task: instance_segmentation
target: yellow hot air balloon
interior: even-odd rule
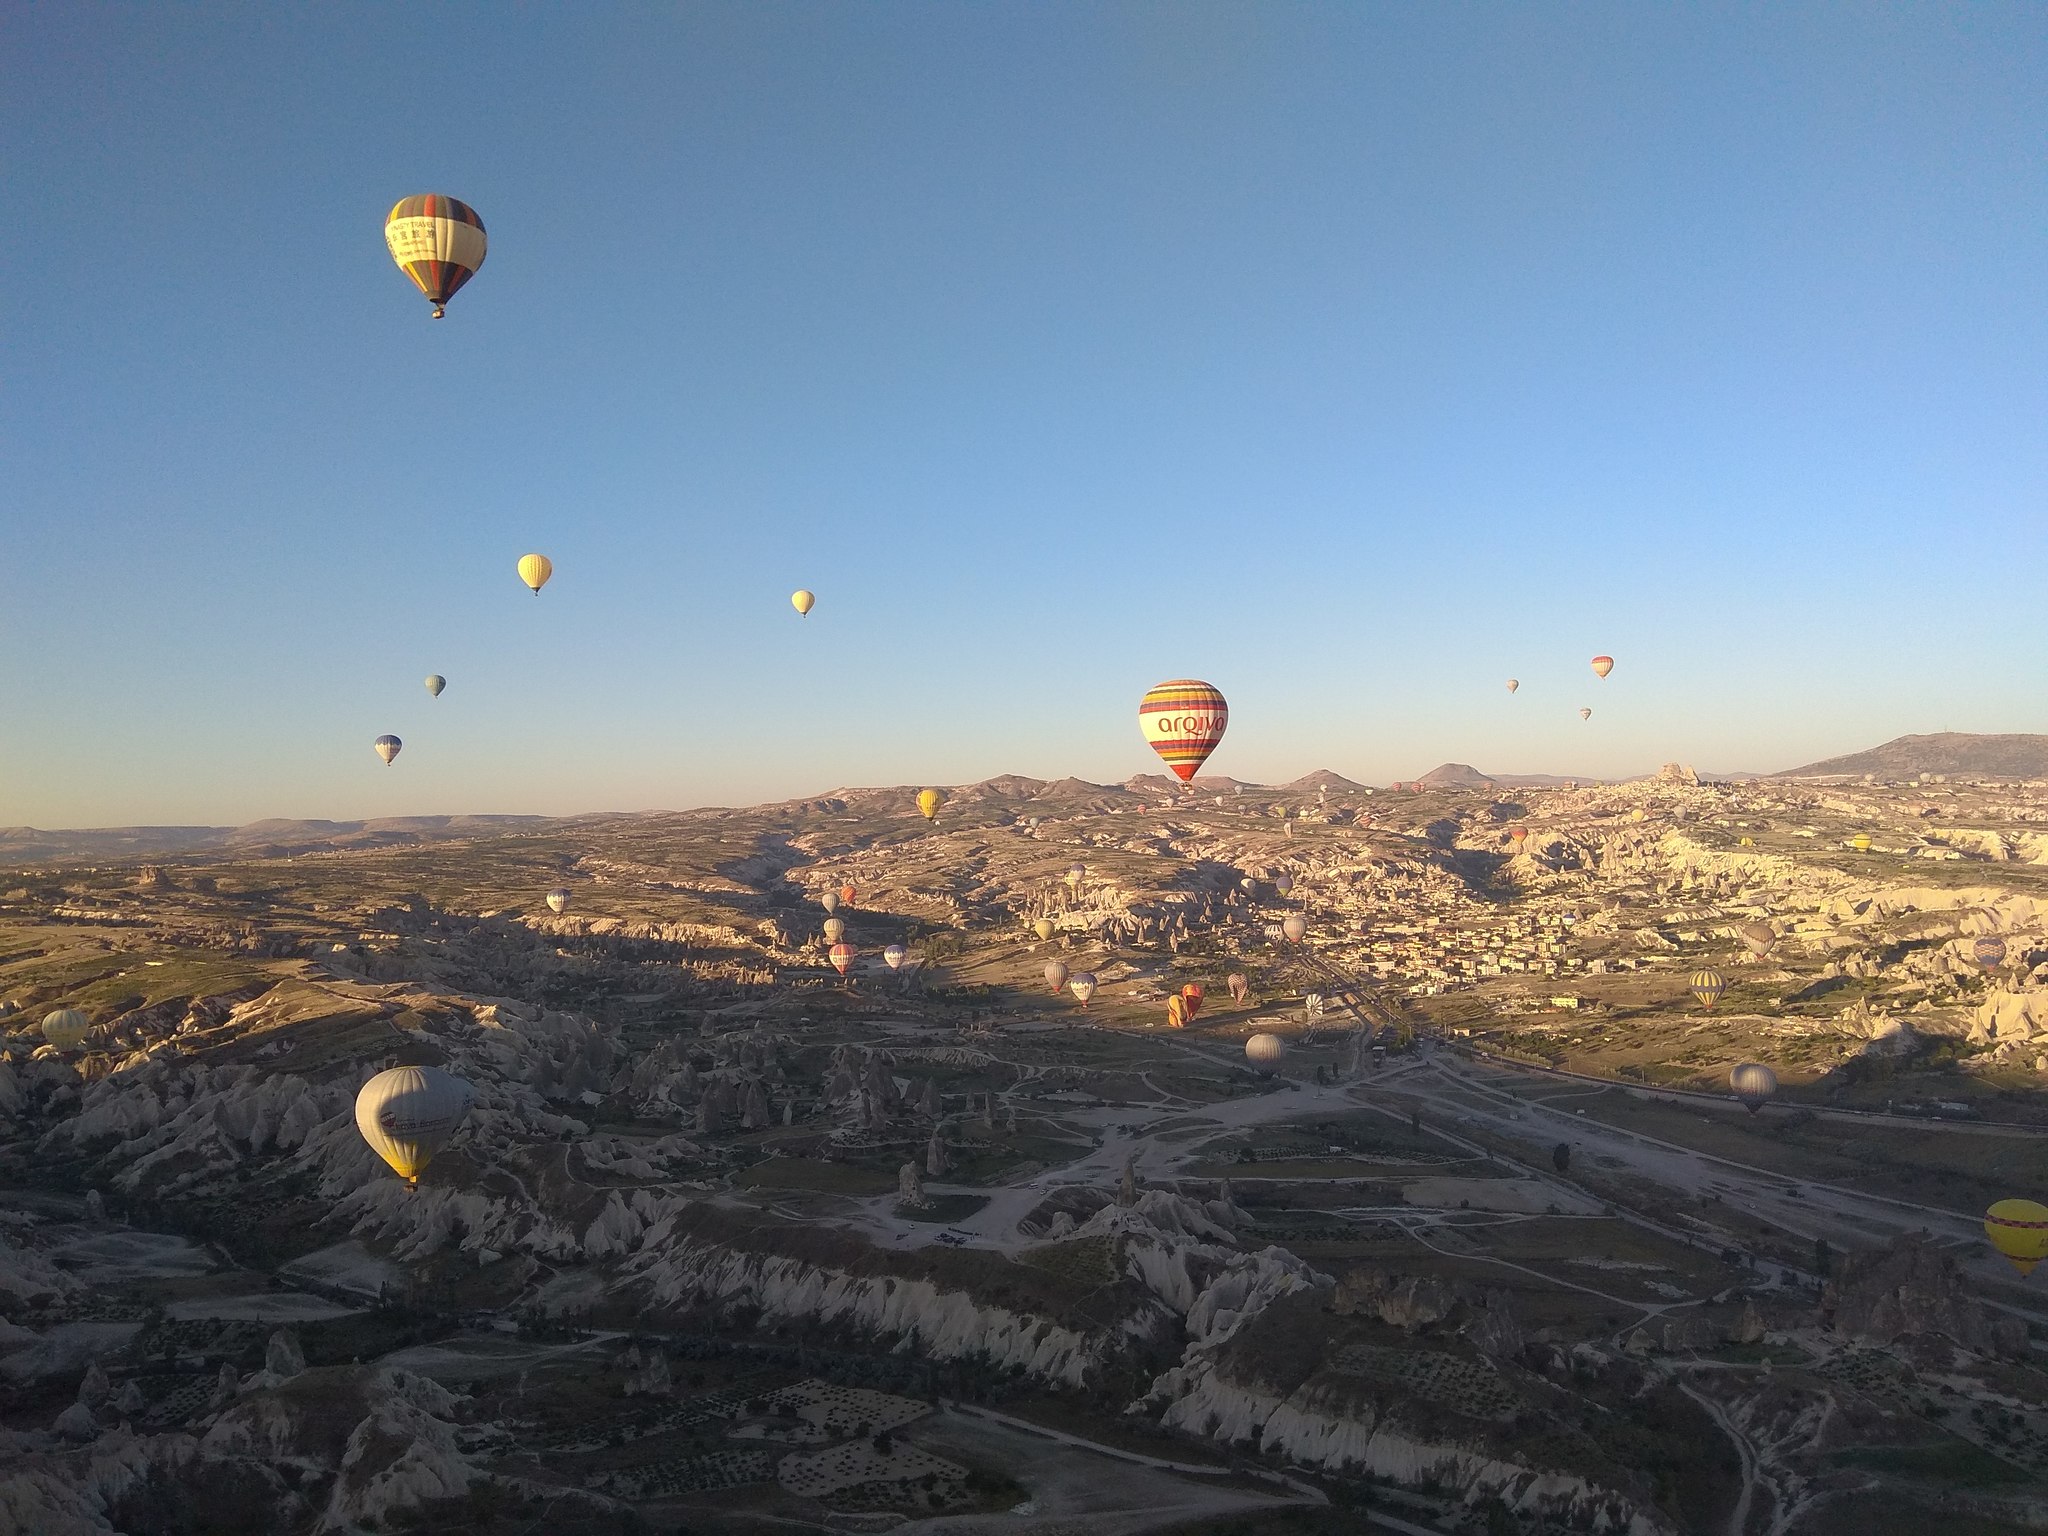
[[[552,563],[546,556],[534,552],[522,556],[518,563],[518,572],[522,581],[537,595],[551,577],[553,568]]]
[[[807,589],[800,589],[792,594],[791,601],[796,611],[801,615],[808,615],[815,603],[815,595]]]
[[[1866,853],[1870,851],[1872,846],[1872,839],[1869,834],[1863,834],[1859,833],[1849,839],[1849,845],[1855,852]]]
[[[945,795],[935,788],[927,788],[920,791],[916,798],[917,808],[928,821],[934,821],[939,810],[945,801]]]
[[[388,248],[394,260],[433,305],[432,318],[443,318],[445,303],[481,268],[487,253],[487,234],[476,211],[457,199],[439,193],[405,198],[388,213],[385,231]]]
[[[1710,1009],[1715,1005],[1727,989],[1727,982],[1719,972],[1710,968],[1703,968],[1691,974],[1690,991],[1703,1007]]]
[[[1983,1226],[1992,1245],[2025,1278],[2042,1259],[2048,1258],[2048,1206],[2026,1199],[2007,1199],[1994,1203],[1987,1212]]]
[[[1048,919],[1040,918],[1033,923],[1032,927],[1035,934],[1040,941],[1049,941],[1052,937],[1055,930],[1054,924]]]
[[[47,1013],[40,1024],[46,1042],[60,1050],[73,1050],[83,1045],[91,1027],[90,1019],[78,1009],[64,1008]]]
[[[838,944],[846,932],[846,925],[843,920],[835,916],[826,919],[822,926],[822,932],[828,944]]]
[[[366,1143],[407,1182],[416,1187],[421,1173],[465,1118],[475,1094],[466,1081],[432,1066],[403,1066],[382,1071],[367,1081],[357,1095],[355,1114],[357,1126]]]

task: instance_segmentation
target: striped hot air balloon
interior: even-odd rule
[[[1727,980],[1717,971],[1710,968],[1704,968],[1693,972],[1690,981],[1690,990],[1703,1007],[1712,1008],[1727,990]]]
[[[838,893],[842,902],[849,906],[855,905],[857,898],[857,887],[851,883],[841,885]]]
[[[1242,973],[1232,973],[1227,977],[1226,984],[1234,1003],[1241,1006],[1249,993],[1249,979]]]
[[[2048,1258],[2048,1207],[2027,1199],[2006,1199],[1993,1204],[1986,1213],[1984,1229],[1992,1245],[2025,1278],[2042,1259]]]
[[[1756,959],[1761,960],[1768,954],[1776,942],[1777,936],[1771,925],[1760,919],[1743,925],[1738,931],[1738,936]]]
[[[1168,999],[1168,1027],[1175,1029],[1184,1029],[1189,1020],[1185,999],[1177,994]]]
[[[90,1019],[81,1011],[70,1007],[50,1011],[41,1021],[41,1031],[48,1043],[60,1050],[75,1050],[83,1044],[91,1028]]]
[[[1204,989],[1197,983],[1190,982],[1182,987],[1179,994],[1185,1008],[1187,1020],[1191,1022],[1200,1012],[1204,999]]]
[[[433,305],[432,318],[443,318],[446,303],[482,266],[487,252],[487,235],[479,215],[465,203],[446,195],[430,194],[402,199],[388,214],[384,232],[391,257]]]
[[[553,569],[551,559],[538,553],[528,553],[519,560],[517,567],[520,578],[533,592],[536,596],[551,577]]]
[[[1610,656],[1600,655],[1592,658],[1591,666],[1596,675],[1603,679],[1610,674],[1614,666],[1614,659]]]
[[[1972,947],[1973,959],[1985,971],[1994,971],[2004,964],[2007,954],[2006,940],[2001,935],[1989,934],[1975,938]]]
[[[1144,737],[1177,777],[1186,782],[1193,778],[1221,740],[1228,723],[1228,707],[1223,695],[1213,685],[1199,680],[1183,679],[1161,683],[1147,692],[1140,704],[1139,721]]]
[[[1254,1068],[1268,1072],[1284,1058],[1287,1048],[1285,1040],[1280,1036],[1270,1033],[1259,1033],[1248,1038],[1245,1045],[1245,1057]]]
[[[844,936],[847,927],[843,920],[835,916],[826,919],[823,925],[823,935],[829,944],[837,944]]]
[[[1777,1091],[1778,1082],[1773,1069],[1758,1063],[1741,1063],[1730,1072],[1730,1085],[1752,1115],[1758,1113]]]
[[[831,964],[842,977],[847,974],[857,954],[853,946],[844,942],[835,942],[828,952]]]

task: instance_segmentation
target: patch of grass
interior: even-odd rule
[[[2033,1481],[2029,1474],[1961,1439],[1954,1438],[1931,1444],[1915,1446],[1853,1447],[1833,1453],[1830,1459],[1837,1466],[1860,1468],[1929,1483],[1945,1488],[1986,1488]]]
[[[768,1190],[796,1190],[858,1196],[870,1196],[892,1192],[896,1187],[898,1178],[892,1173],[858,1164],[833,1162],[801,1158],[775,1158],[754,1165],[735,1176],[734,1183],[741,1188]]]

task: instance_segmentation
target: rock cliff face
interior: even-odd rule
[[[1994,1317],[1967,1295],[1965,1282],[1953,1257],[1925,1237],[1906,1233],[1884,1249],[1848,1256],[1822,1294],[1821,1322],[1854,1339],[1888,1345],[1910,1340],[1944,1338],[1979,1352],[2018,1357],[2027,1353],[2026,1325],[2018,1318]]]

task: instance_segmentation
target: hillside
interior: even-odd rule
[[[2023,778],[2048,777],[2048,734],[1979,734],[1946,732],[1934,734],[1903,736],[1866,751],[1835,757],[1779,773],[1774,777],[1802,777],[1870,774],[1888,778],[1903,778],[1925,773],[1977,775]]]

